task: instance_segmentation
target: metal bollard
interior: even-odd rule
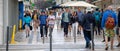
[[[76,27],[74,25],[74,43],[76,43]]]
[[[89,25],[91,26],[91,34],[92,46],[92,50],[94,50],[94,40],[93,29],[93,24]]]
[[[9,26],[7,26],[7,33],[6,38],[7,36],[6,41],[6,51],[10,50],[9,49]]]
[[[50,27],[50,31],[49,29],[50,33],[49,35],[50,37],[50,51],[52,51],[52,34],[53,28]]]
[[[9,35],[10,31],[10,29],[14,26],[7,26],[7,33],[6,38],[7,36],[6,41],[6,51],[9,51],[9,44],[10,38],[9,40],[10,36],[10,33]]]
[[[45,40],[45,36],[44,35],[46,34],[45,31],[45,26],[43,26],[43,43],[44,45]]]

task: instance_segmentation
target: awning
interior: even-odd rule
[[[72,8],[72,6],[85,7],[97,7],[97,6],[90,4],[84,1],[72,1],[59,5],[62,6],[71,6]]]

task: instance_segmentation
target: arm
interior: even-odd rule
[[[102,30],[105,26],[105,23],[106,13],[103,13],[103,15],[101,24]]]
[[[62,15],[62,22],[64,17],[64,12]]]

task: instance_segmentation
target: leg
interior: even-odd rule
[[[64,27],[64,36],[66,36],[66,25],[65,21],[63,25]]]
[[[77,32],[78,35],[79,33],[79,26],[81,25],[78,25]]]
[[[43,25],[41,25],[40,28],[41,37],[43,37]]]
[[[105,42],[105,35],[104,34],[105,34],[103,29],[103,40],[102,42]]]
[[[117,36],[118,44],[116,47],[120,47],[120,38],[119,31],[120,33],[119,29],[120,30],[118,27],[116,31],[117,32]]]
[[[115,47],[120,47],[120,35],[117,35],[118,45]]]
[[[45,24],[45,32],[47,38],[47,36],[48,28]]]
[[[114,41],[114,37],[115,36],[111,37],[111,50],[113,50],[113,45]]]
[[[88,31],[84,30],[84,36],[86,43],[86,47],[84,48],[88,48],[90,43],[90,40],[88,36],[90,36],[88,34],[90,33]]]
[[[100,23],[99,21],[98,28],[98,33],[100,36]]]
[[[105,43],[106,45],[105,50],[108,50],[108,38],[109,37],[105,36]]]
[[[66,34],[68,37],[68,29],[69,23],[66,23]]]
[[[29,36],[28,43],[30,43],[31,45],[34,35],[34,31],[31,31],[30,38]]]

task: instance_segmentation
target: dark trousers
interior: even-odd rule
[[[41,33],[41,37],[43,37],[43,32],[44,32],[47,38],[47,27],[46,24],[42,24],[40,25],[40,33]],[[44,28],[43,27],[44,26]],[[44,31],[43,31],[44,30]]]
[[[69,22],[64,22],[64,34],[67,35],[68,35],[68,30]]]
[[[90,42],[91,40],[91,31],[88,31],[84,30],[84,36],[86,43],[87,46]]]
[[[100,35],[100,21],[96,21],[96,25],[97,29],[96,28],[96,33],[97,35],[97,30],[99,35]]]

